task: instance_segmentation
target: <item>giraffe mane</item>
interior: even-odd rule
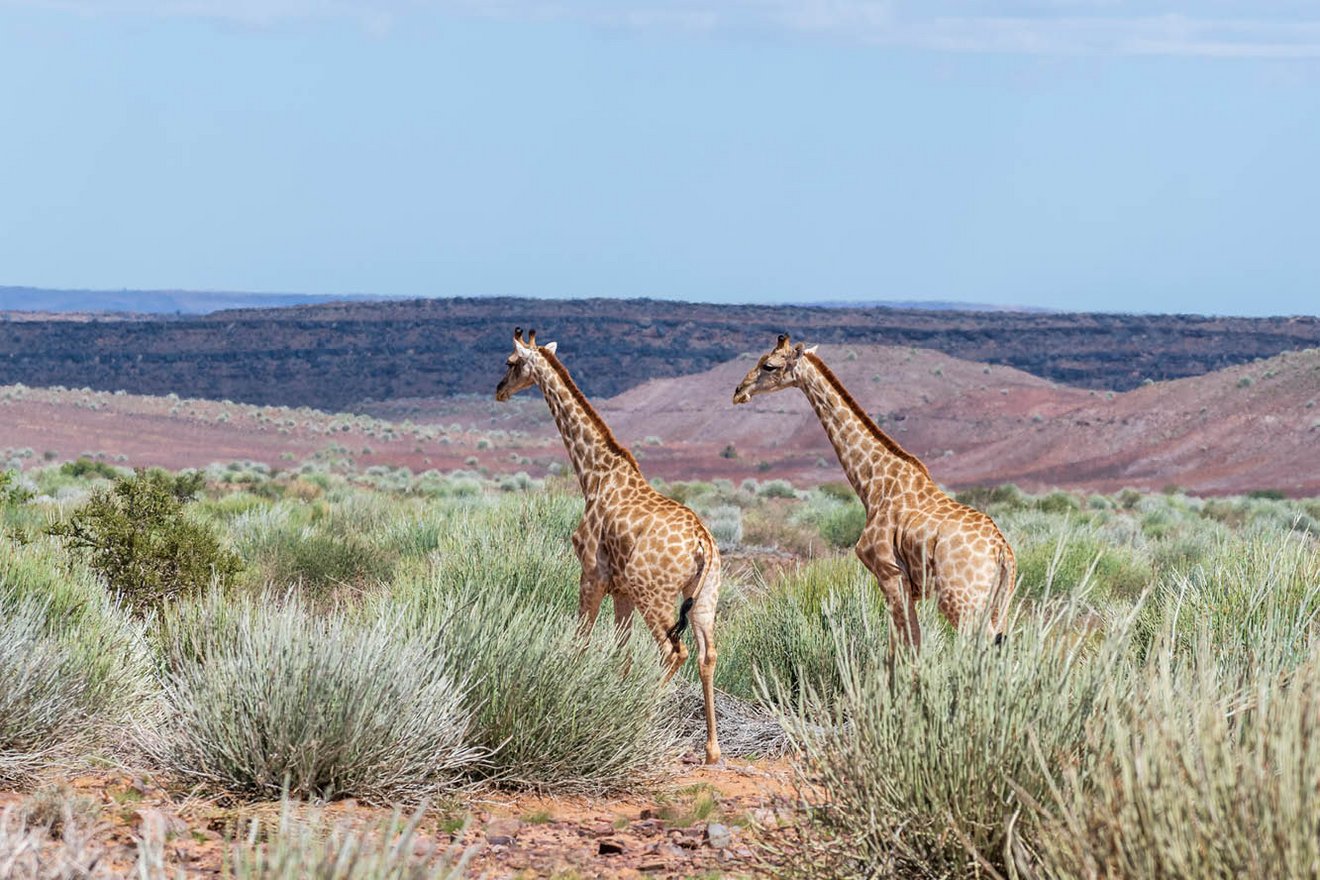
[[[824,378],[835,390],[843,401],[866,427],[877,441],[889,452],[915,466],[929,479],[930,474],[926,466],[918,457],[904,449],[900,444],[880,428],[861,406],[837,377],[816,354],[807,351],[804,355],[818,369]]]
[[[567,368],[558,359],[555,354],[542,347],[537,347],[539,352],[564,383],[570,394],[579,404],[589,419],[599,431],[607,448],[624,458],[640,474],[640,466],[631,452],[619,442],[611,430],[587,399],[571,377]]]

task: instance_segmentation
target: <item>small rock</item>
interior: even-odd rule
[[[598,851],[600,855],[613,855],[622,854],[625,848],[623,843],[616,839],[603,839],[599,841]]]
[[[764,807],[760,807],[750,811],[750,817],[757,826],[764,828],[775,828],[778,824],[778,816],[774,810]]]
[[[663,871],[667,869],[668,865],[664,860],[653,860],[651,861],[643,861],[638,866],[638,870],[645,873]]]
[[[686,858],[686,852],[680,847],[671,843],[667,843],[660,845],[657,849],[657,854],[674,859],[681,859]]]
[[[645,808],[640,811],[639,818],[640,821],[652,820],[658,818],[657,813],[650,808]]]
[[[664,829],[664,825],[662,821],[657,819],[645,819],[637,822],[633,823],[632,828],[634,832],[644,836],[649,836],[662,833]]]
[[[592,827],[592,833],[598,837],[607,837],[613,835],[616,829],[611,823],[601,822]]]
[[[493,819],[485,828],[485,836],[487,843],[492,845],[507,846],[512,845],[522,826],[521,820],[512,818]]]
[[[706,826],[704,838],[707,844],[713,848],[722,849],[729,847],[733,842],[733,833],[728,827],[720,823],[711,823]]]

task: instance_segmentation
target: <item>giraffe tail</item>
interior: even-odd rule
[[[999,555],[999,577],[992,600],[994,604],[996,621],[998,623],[1002,615],[1006,613],[1008,604],[1015,587],[1016,575],[1016,566],[1010,550],[1001,549]],[[1002,646],[1006,637],[1003,629],[998,629],[994,636],[993,643],[997,648]]]
[[[684,599],[680,609],[678,619],[676,623],[666,631],[666,636],[677,651],[679,641],[682,634],[688,627],[688,616],[695,598],[689,597]]]

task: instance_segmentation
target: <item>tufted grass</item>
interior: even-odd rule
[[[435,658],[434,646],[399,635],[399,619],[387,616],[360,623],[341,615],[317,616],[292,599],[281,606],[215,596],[167,615],[159,640],[167,711],[159,729],[147,733],[145,746],[161,767],[208,786],[260,797],[287,792],[304,796],[352,796],[376,802],[415,802],[454,787],[484,755],[469,742],[468,678]]]

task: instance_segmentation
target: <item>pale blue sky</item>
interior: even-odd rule
[[[1118,0],[871,2],[867,0],[560,0],[0,0],[0,284],[93,288],[168,288],[416,295],[655,296],[717,301],[945,299],[1080,309],[1264,314],[1320,311],[1320,2],[1226,0],[1159,4]]]

